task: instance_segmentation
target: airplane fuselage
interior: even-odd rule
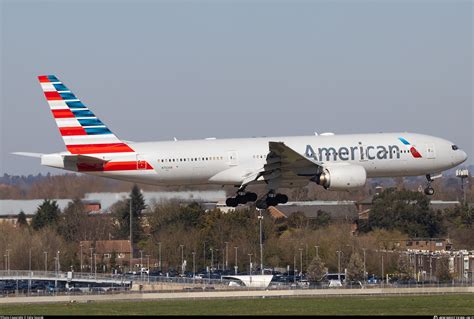
[[[135,143],[128,143],[137,154],[106,154],[111,160],[145,161],[151,165],[141,167],[137,164],[137,170],[116,171],[84,172],[93,174],[125,180],[161,185],[220,184],[239,185],[242,174],[236,174],[234,179],[231,175],[226,179],[212,179],[219,173],[234,167],[241,167],[243,171],[257,170],[265,166],[270,141],[282,142],[303,156],[317,163],[328,165],[336,163],[345,163],[363,166],[367,173],[367,177],[382,177],[415,176],[438,173],[457,165],[465,159],[465,153],[460,150],[453,150],[453,143],[443,139],[426,135],[410,133],[379,133],[375,134],[364,134],[313,136],[273,137],[172,141]],[[417,150],[419,157],[414,156],[411,146]],[[399,138],[409,141],[411,145],[405,145]]]

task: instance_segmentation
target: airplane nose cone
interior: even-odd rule
[[[460,155],[460,163],[462,163],[466,161],[468,157],[466,152],[465,152],[461,150]]]

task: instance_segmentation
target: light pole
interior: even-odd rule
[[[294,253],[294,275],[293,277],[294,281],[292,282],[296,283],[296,256]]]
[[[58,267],[57,265],[58,273],[59,275],[60,269],[60,252],[58,249],[57,254],[57,261]]]
[[[303,273],[302,257],[302,254],[303,248],[299,248],[300,254],[300,281],[301,281]]]
[[[219,249],[215,249],[216,253],[217,266],[217,270],[221,269],[219,267],[219,260],[218,253]]]
[[[228,242],[225,242],[225,269],[223,270],[227,270],[228,268]]]
[[[184,245],[180,245],[181,251],[181,272],[184,276]]]
[[[384,281],[384,258],[383,251],[381,251],[381,266],[382,278],[381,282],[382,280],[382,285]]]
[[[7,269],[7,254],[4,254],[4,266],[6,272]]]
[[[317,246],[314,246],[316,250],[316,257],[319,258],[319,246],[315,245]]]
[[[143,270],[142,272],[143,266],[143,250],[140,250],[140,270],[139,268],[140,274],[140,278],[142,281],[143,274]]]
[[[418,281],[418,258],[416,250],[414,253],[414,266],[415,276],[414,276],[416,281]]]
[[[47,256],[48,252],[46,251],[43,252],[45,256],[45,272],[47,272]]]
[[[258,220],[259,218],[260,239],[260,262],[261,274],[264,275],[263,260],[263,250],[262,233],[262,222],[263,218],[262,214],[261,209],[258,209],[259,213]]]
[[[158,242],[159,259],[158,264],[159,269],[161,272],[161,242]]]
[[[337,252],[338,256],[338,278],[339,282],[341,282],[340,275],[341,270],[340,269],[340,257],[341,251],[338,250]]]
[[[364,283],[367,284],[366,269],[366,248],[363,248],[363,252],[364,264]]]
[[[92,271],[93,255],[93,247],[88,248],[90,249],[90,275],[92,275]]]
[[[430,252],[429,266],[430,268],[430,285],[432,281],[432,253]]]
[[[196,271],[195,266],[195,254],[196,254],[193,250],[192,254],[193,258],[193,280],[195,279],[195,275]]]
[[[213,248],[210,248],[211,254],[211,263],[210,274],[213,270]]]
[[[11,249],[6,249],[7,255],[7,262],[8,276],[10,273],[10,253]]]
[[[31,274],[31,247],[29,250],[29,271]]]
[[[235,251],[235,265],[234,267],[235,273],[236,276],[238,272],[238,262],[237,255],[238,251],[236,250],[238,250],[238,246],[236,246],[234,247]]]
[[[149,283],[150,278],[149,273],[150,275],[149,260],[150,255],[146,255],[147,261],[147,278]]]
[[[95,280],[97,277],[97,268],[96,259],[97,253],[94,253],[94,266]]]
[[[249,255],[249,268],[250,284],[252,281],[252,263],[251,259],[252,255],[251,253],[247,254]]]
[[[80,271],[82,274],[83,268],[83,245],[81,242],[80,247]]]
[[[206,243],[204,240],[203,245],[204,249],[203,250],[203,265],[206,270],[207,266],[206,253]]]

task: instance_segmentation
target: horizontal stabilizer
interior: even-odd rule
[[[10,154],[12,154],[22,156],[38,158],[42,158],[40,157],[45,154],[40,153],[23,152],[14,152]]]

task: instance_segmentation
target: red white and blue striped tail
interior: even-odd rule
[[[43,75],[38,77],[42,88],[65,144],[69,152],[73,154],[89,154],[112,153],[129,153],[135,151],[116,137],[81,101],[54,75]]]

